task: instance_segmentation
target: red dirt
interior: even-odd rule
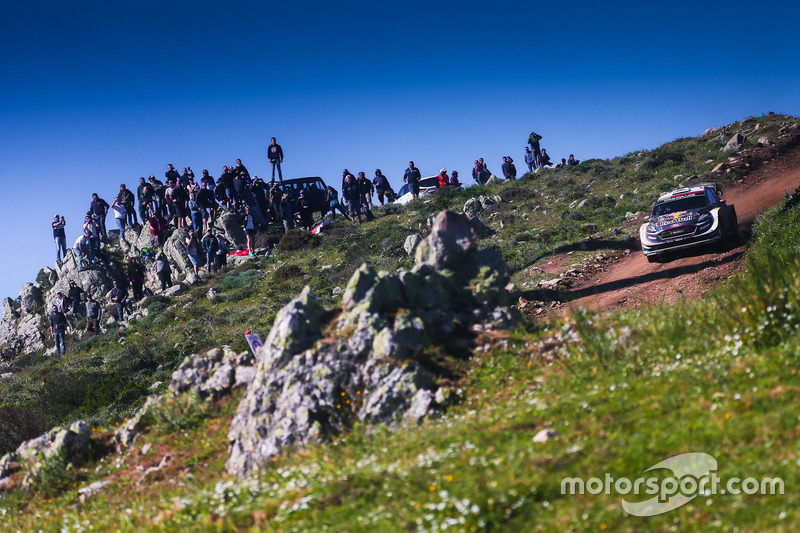
[[[615,259],[606,264],[602,270],[588,275],[564,295],[567,308],[585,307],[595,309],[614,310],[661,303],[671,304],[683,299],[698,300],[714,286],[726,280],[742,266],[746,247],[740,246],[722,253],[713,249],[698,248],[667,259],[662,263],[650,263],[639,249],[629,254],[614,254]],[[761,167],[735,183],[727,186],[723,198],[735,207],[743,235],[748,236],[758,215],[778,204],[787,192],[791,193],[800,186],[800,150],[795,150],[778,158],[763,163]],[[550,259],[552,265],[562,264],[564,258],[557,256]]]

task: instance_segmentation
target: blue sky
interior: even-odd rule
[[[556,161],[572,152],[579,159],[610,158],[686,136],[699,135],[705,128],[771,112],[800,115],[800,42],[785,24],[800,15],[797,2],[673,2],[663,6],[648,2],[397,2],[207,2],[57,2],[48,0],[0,6],[0,161],[2,249],[13,252],[0,277],[0,296],[16,296],[23,283],[56,258],[49,224],[54,213],[66,215],[68,246],[75,240],[93,191],[111,202],[123,182],[134,188],[140,176],[163,176],[167,162],[219,175],[221,167],[241,158],[252,174],[268,177],[265,148],[273,134],[286,152],[284,171],[288,177],[318,175],[338,186],[343,168],[371,174],[380,167],[397,189],[409,159],[430,176],[444,166],[468,178],[472,160],[481,157],[497,172],[503,155],[512,155],[521,169],[523,147],[531,129],[543,134],[542,144]]]

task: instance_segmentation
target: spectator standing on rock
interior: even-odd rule
[[[149,180],[153,188],[153,210],[162,216],[164,216],[166,212],[165,202],[166,203],[165,197],[166,188],[163,182],[162,182],[154,177],[156,176],[150,175]]]
[[[345,178],[345,186],[342,194],[347,202],[350,219],[355,223],[357,217],[358,223],[362,222],[361,218],[362,214],[360,201],[361,197],[359,187],[357,183],[350,174]]]
[[[201,187],[197,194],[197,203],[201,211],[203,226],[204,230],[214,226],[216,219],[216,212],[217,204],[214,198],[213,190],[209,189],[206,182],[202,182]]]
[[[57,291],[56,297],[54,301],[53,306],[57,308],[60,312],[65,313],[69,309],[68,300],[62,291]]]
[[[228,207],[235,210],[237,206],[236,199],[236,192],[234,186],[234,175],[231,171],[228,166],[224,166],[220,178],[224,190],[226,199],[224,202],[225,207]]]
[[[137,301],[141,300],[143,293],[143,286],[145,275],[144,268],[135,258],[131,257],[128,261],[127,270],[127,276],[130,282],[133,294],[133,300]]]
[[[86,299],[85,310],[87,319],[86,326],[86,332],[92,331],[95,334],[100,333],[99,322],[101,312],[101,308],[98,302],[93,299],[90,294],[86,294]]]
[[[65,218],[56,214],[52,223],[53,235],[57,250],[57,262],[60,267],[62,262],[66,257],[66,246],[65,223]]]
[[[50,329],[55,345],[57,355],[62,357],[65,353],[65,338],[67,321],[63,311],[59,310],[57,306],[53,304],[52,310],[49,316],[50,325]]]
[[[243,228],[246,234],[246,239],[248,251],[250,254],[254,254],[254,236],[256,232],[256,224],[255,217],[251,211],[250,206],[245,206],[245,213],[240,222],[241,227]]]
[[[506,156],[503,158],[504,162],[502,168],[503,173],[506,180],[512,181],[516,181],[516,168],[511,157]]]
[[[366,177],[364,172],[359,172],[357,181],[359,188],[361,196],[360,200],[361,204],[367,206],[367,208],[372,208],[372,197],[374,193],[374,187],[373,183],[369,181]]]
[[[528,143],[531,147],[533,153],[534,165],[538,169],[541,165],[541,158],[542,152],[540,146],[540,141],[542,138],[542,136],[532,131],[529,136]]]
[[[200,247],[199,240],[193,230],[189,228],[186,240],[186,250],[193,268],[196,279],[199,278],[200,258]]]
[[[284,154],[281,146],[277,144],[275,137],[271,137],[271,143],[267,149],[268,160],[272,166],[272,178],[274,181],[276,166],[278,173],[279,179],[282,183],[282,174],[281,165],[284,159]]]
[[[388,199],[389,192],[391,191],[391,187],[386,176],[383,175],[380,169],[376,169],[375,174],[375,178],[373,178],[373,183],[374,189],[376,193],[381,206],[384,206],[384,198]]]
[[[310,202],[306,191],[305,189],[300,192],[299,206],[300,210],[300,214],[303,230],[310,232],[313,224],[313,214]]]
[[[409,166],[406,170],[404,174],[404,181],[410,185],[413,200],[414,199],[418,199],[419,195],[419,187],[421,176],[419,169],[415,167],[414,161],[410,161]],[[359,220],[360,223],[360,217]]]
[[[216,183],[214,179],[210,174],[208,170],[205,169],[202,171],[201,186],[204,182],[207,186],[213,193]]]
[[[126,221],[126,209],[120,201],[118,196],[113,202],[111,207],[114,212],[114,216],[120,235],[120,239],[124,240],[125,235]]]
[[[99,221],[100,233],[96,236],[99,238],[106,235],[106,222],[105,224],[106,215],[110,207],[108,203],[103,199],[99,197],[97,193],[93,193],[92,196],[93,199],[90,205],[90,213],[95,215]]]
[[[289,230],[294,229],[294,222],[293,217],[294,215],[292,207],[291,200],[288,193],[283,193],[281,200],[280,209],[281,217],[285,232],[288,233]]]
[[[126,215],[126,224],[130,226],[134,226],[138,224],[138,221],[135,209],[135,197],[132,191],[128,189],[124,183],[120,185],[120,191],[117,198],[120,204],[124,206]]]
[[[171,181],[174,183],[178,183],[180,179],[180,176],[177,170],[173,166],[172,164],[167,164],[167,170],[165,174],[166,183]]]
[[[190,167],[184,167],[182,171],[181,175],[179,179],[181,186],[188,189],[190,183],[195,177],[193,172]]]
[[[217,255],[218,247],[219,247],[217,238],[213,234],[212,229],[207,229],[206,233],[201,242],[202,249],[206,256],[207,264],[207,274],[211,274],[213,269],[214,274],[218,273]]]
[[[245,181],[249,182],[251,181],[251,177],[248,170],[242,163],[241,159],[236,159],[236,164],[233,170],[234,174],[244,179]]]
[[[153,198],[153,189],[147,182],[144,177],[140,177],[139,184],[137,188],[136,196],[139,203],[139,214],[142,224],[143,224],[149,220],[149,210],[151,206]]]
[[[218,244],[217,255],[217,268],[219,269],[223,268],[227,266],[227,257],[230,252],[230,249],[228,244],[221,233],[217,237]]]
[[[159,246],[157,255],[156,256],[156,269],[157,275],[161,284],[161,290],[163,291],[172,286],[171,273],[171,268],[167,257],[163,250],[163,247]]]
[[[124,313],[127,309],[129,317],[133,312],[132,304],[127,291],[124,287],[121,287],[118,281],[114,279],[113,284],[113,288],[110,294],[111,301],[115,303],[118,315],[118,321],[121,322],[124,320]]]
[[[534,158],[533,154],[527,145],[525,148],[524,160],[527,166],[528,166],[529,172],[533,172],[535,169],[534,162]]]

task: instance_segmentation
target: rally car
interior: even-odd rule
[[[650,262],[657,260],[660,255],[676,250],[718,242],[725,249],[730,239],[738,237],[738,223],[735,207],[721,200],[722,190],[716,183],[703,183],[694,186],[677,189],[661,195],[655,204],[648,222],[640,227],[640,238],[643,252]]]

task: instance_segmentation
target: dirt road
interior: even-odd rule
[[[682,299],[699,299],[709,290],[729,277],[740,268],[744,255],[744,247],[740,246],[722,253],[713,249],[698,248],[668,259],[662,263],[649,263],[640,250],[620,257],[601,272],[568,291],[565,295],[568,307],[584,306],[588,308],[613,310],[657,303],[673,303]],[[765,164],[760,168],[726,189],[723,198],[730,204],[735,205],[742,233],[747,237],[758,215],[778,204],[786,192],[791,193],[800,186],[800,151]]]

